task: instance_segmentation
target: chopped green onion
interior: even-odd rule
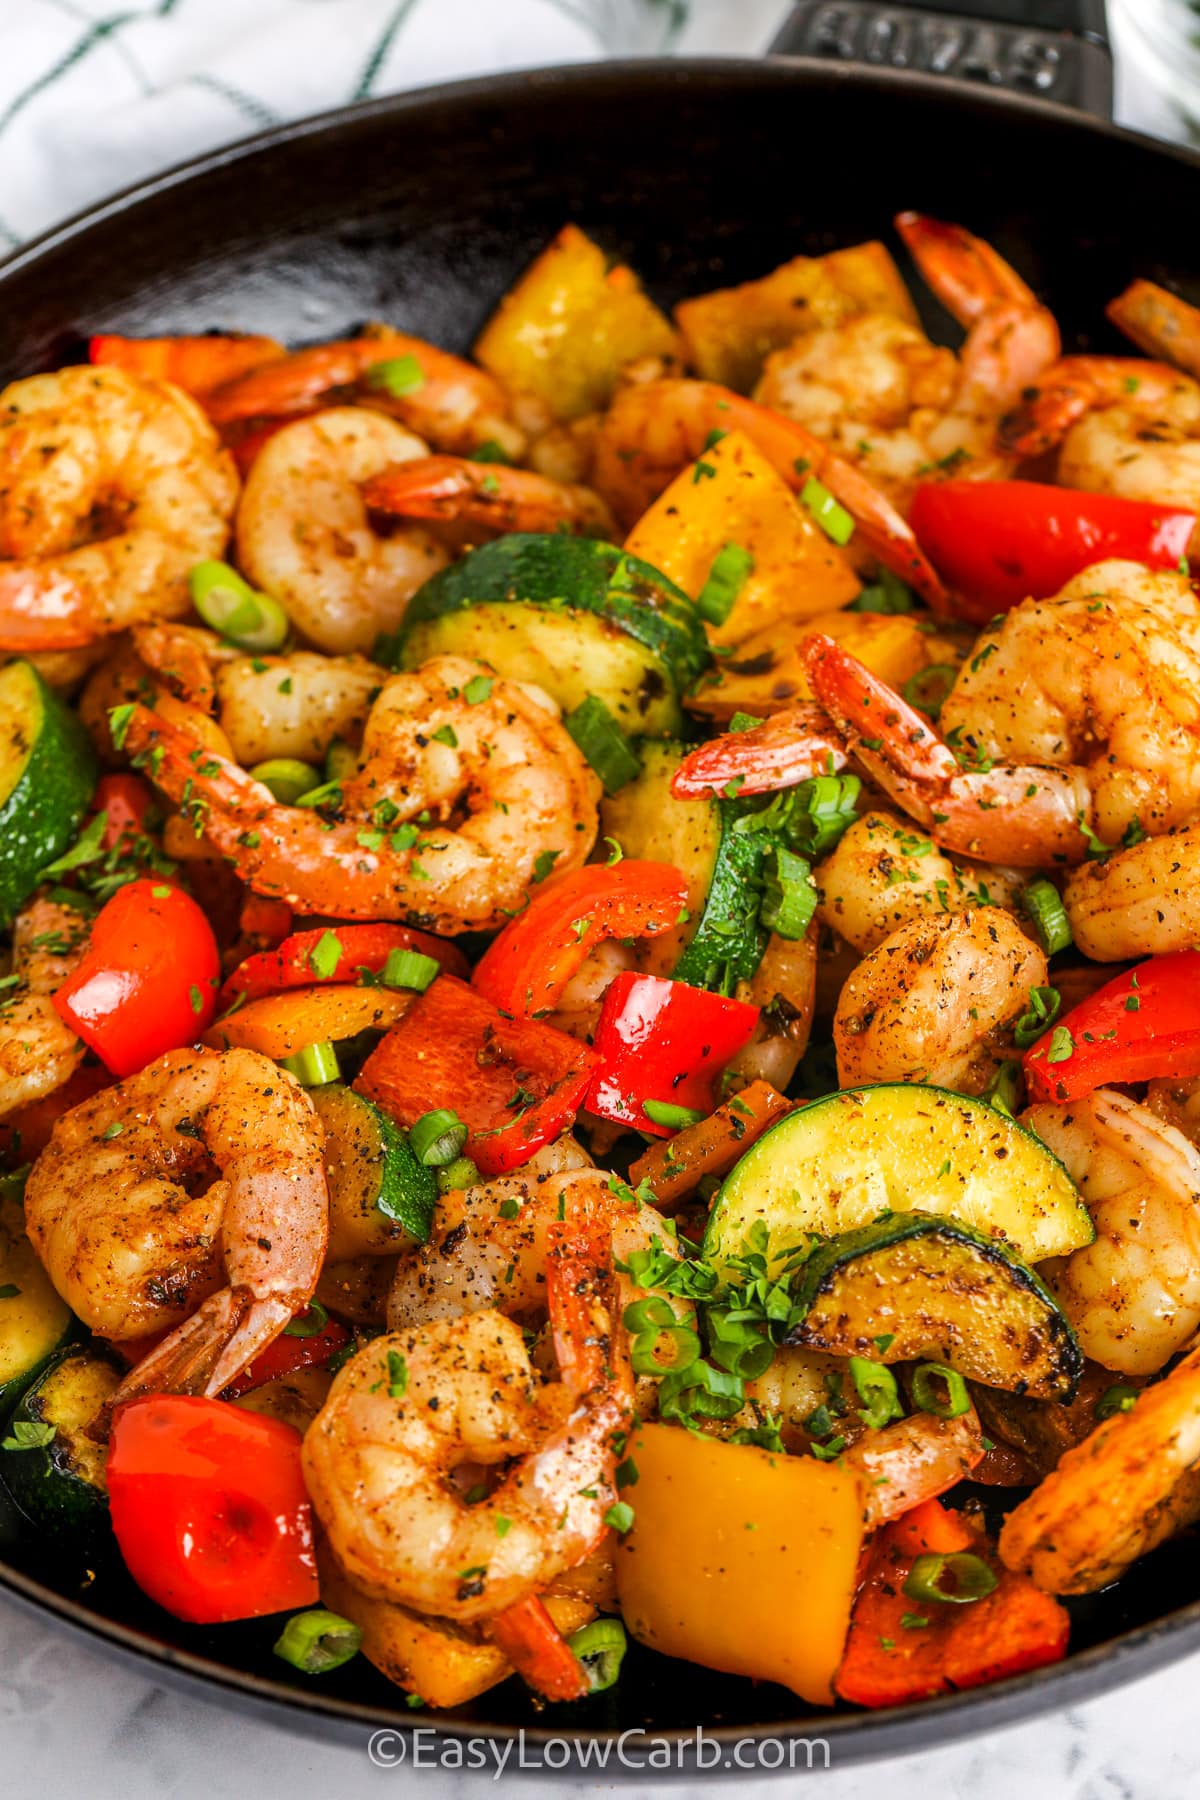
[[[837,501],[826,486],[811,476],[805,483],[800,493],[801,502],[828,537],[840,546],[846,546],[854,532],[854,521],[852,515]]]
[[[632,1528],[635,1517],[634,1509],[628,1502],[618,1501],[608,1508],[604,1516],[604,1523],[622,1536]]]
[[[902,691],[905,699],[932,720],[936,720],[956,681],[958,670],[953,664],[936,664],[919,671],[905,683]]]
[[[470,453],[470,461],[510,465],[513,459],[495,439],[487,439],[473,448]]]
[[[350,779],[359,772],[359,754],[342,738],[335,738],[330,744],[325,754],[323,774],[326,782],[337,784]]]
[[[417,357],[411,353],[397,357],[383,360],[370,366],[367,370],[365,379],[368,386],[385,392],[395,398],[402,398],[423,388],[426,382],[425,374]]]
[[[277,801],[286,806],[294,806],[301,796],[309,793],[321,782],[321,772],[309,763],[294,758],[275,758],[261,762],[248,771],[251,777],[267,786]]]
[[[623,1309],[622,1322],[626,1330],[635,1334],[650,1330],[658,1330],[672,1327],[676,1322],[676,1316],[666,1299],[656,1295],[648,1295],[637,1301],[632,1302]]]
[[[328,1322],[328,1312],[318,1300],[312,1299],[304,1313],[295,1316],[283,1328],[283,1335],[301,1339],[305,1339],[318,1336]]]
[[[1024,888],[1020,897],[1022,908],[1030,919],[1044,951],[1049,955],[1068,947],[1073,943],[1073,934],[1059,891],[1049,880],[1042,878],[1032,882]]]
[[[792,940],[803,938],[816,911],[818,896],[811,878],[811,868],[808,860],[777,844],[769,852],[764,865],[764,883],[760,914],[762,924],[781,938]]]
[[[254,651],[274,651],[283,647],[289,635],[290,622],[284,609],[274,597],[254,590],[229,564],[216,560],[206,560],[195,565],[190,571],[189,582],[193,607],[206,624],[240,647]]]
[[[333,1612],[318,1608],[292,1616],[274,1646],[274,1654],[306,1674],[321,1674],[341,1666],[357,1654],[361,1646],[363,1634],[359,1626]]]
[[[1109,1387],[1100,1397],[1096,1405],[1095,1412],[1097,1419],[1103,1420],[1120,1413],[1131,1411],[1138,1397],[1138,1389],[1127,1383],[1116,1383]]]
[[[408,948],[393,948],[389,952],[381,977],[383,985],[390,988],[399,988],[425,992],[440,971],[440,965],[437,959]]]
[[[409,1130],[410,1144],[419,1162],[428,1167],[444,1167],[458,1159],[467,1140],[468,1128],[453,1109],[437,1109],[426,1113],[416,1120]]]
[[[607,794],[614,794],[641,774],[641,762],[628,737],[603,700],[590,694],[579,706],[565,716],[563,723],[585,759],[600,778]]]
[[[673,1130],[679,1130],[703,1120],[708,1115],[702,1111],[668,1102],[649,1099],[643,1102],[642,1109],[646,1117],[654,1123]]]
[[[294,803],[297,807],[317,809],[326,805],[335,808],[341,804],[342,792],[340,781],[332,780],[323,783],[298,796]]]
[[[437,1168],[436,1177],[439,1192],[443,1193],[470,1188],[479,1182],[480,1176],[478,1168],[472,1159],[460,1155],[447,1165]]]
[[[904,1417],[904,1410],[900,1400],[895,1376],[889,1368],[865,1358],[853,1356],[849,1359],[849,1370],[863,1407],[859,1410],[859,1417],[869,1428],[880,1429],[892,1421]]]
[[[726,542],[713,560],[706,580],[696,600],[696,610],[704,620],[715,626],[723,625],[727,620],[740,593],[755,566],[753,555],[735,542]]]
[[[887,615],[901,615],[916,611],[917,603],[914,592],[890,570],[881,569],[877,583],[865,587],[846,610],[854,612]]]
[[[1014,1118],[1023,1105],[1025,1092],[1023,1072],[1020,1063],[1011,1060],[1000,1063],[981,1097],[997,1111],[1010,1118]]]
[[[947,1554],[927,1553],[917,1557],[901,1589],[907,1597],[918,1601],[963,1604],[978,1601],[994,1591],[998,1584],[996,1574],[981,1557],[969,1552],[957,1552]]]
[[[1046,986],[1031,988],[1029,995],[1029,1009],[1016,1020],[1013,1032],[1014,1041],[1018,1049],[1028,1050],[1055,1021],[1061,1008],[1061,995],[1054,987]]]
[[[926,1363],[918,1366],[912,1375],[911,1388],[913,1403],[919,1410],[943,1419],[954,1419],[970,1410],[971,1402],[965,1380],[961,1374],[945,1365]],[[945,1383],[945,1394],[939,1393],[938,1382]]]
[[[670,1374],[676,1375],[690,1368],[700,1356],[701,1344],[697,1333],[689,1327],[676,1322],[673,1314],[667,1306],[668,1320],[638,1330],[630,1345],[630,1361],[634,1374],[660,1377]],[[625,1319],[638,1309],[636,1304],[626,1309]]]
[[[294,1077],[304,1087],[318,1087],[340,1080],[340,1071],[337,1056],[332,1043],[326,1040],[310,1044],[291,1056],[281,1059],[281,1066]]]
[[[692,1417],[730,1418],[746,1404],[743,1378],[716,1367],[701,1357],[694,1362],[681,1371],[674,1371],[663,1377],[658,1389],[660,1419],[687,1423]]]
[[[583,1666],[593,1693],[604,1691],[615,1685],[627,1647],[626,1633],[622,1622],[616,1618],[607,1617],[596,1619],[572,1634],[567,1640],[568,1646]]]
[[[338,968],[342,955],[342,943],[334,931],[326,929],[306,958],[312,972],[318,979],[325,980],[330,979]]]
[[[744,1380],[753,1380],[762,1375],[773,1360],[775,1347],[771,1340],[747,1320],[734,1316],[731,1308],[709,1307],[706,1313],[706,1325],[710,1342],[710,1354],[721,1367]]]

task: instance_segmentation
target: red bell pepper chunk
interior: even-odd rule
[[[271,947],[276,948],[291,934],[293,914],[286,903],[276,898],[258,894],[247,888],[242,897],[239,913],[239,930],[245,938],[267,940]]]
[[[313,1605],[319,1597],[311,1510],[302,1474],[300,1434],[288,1425],[215,1399],[156,1394],[118,1408],[114,1418],[106,1471],[112,1523],[119,1548],[134,1580],[153,1600],[180,1619],[205,1624],[228,1622]]]
[[[595,946],[605,939],[651,936],[676,926],[687,899],[687,881],[680,871],[667,863],[630,859],[612,865],[590,865],[548,880],[523,912],[500,931],[475,969],[473,985],[499,1008],[514,1014],[535,1015],[555,1008],[570,981]]]
[[[602,1064],[587,1094],[587,1109],[600,1116],[657,1136],[666,1136],[674,1128],[653,1122],[643,1111],[645,1100],[669,1103],[707,1113],[715,1109],[715,1079],[751,1037],[759,1021],[760,1008],[672,980],[630,972],[618,975],[608,987],[593,1042]]]
[[[252,1390],[306,1368],[323,1367],[352,1340],[349,1330],[337,1320],[327,1319],[320,1330],[307,1336],[289,1335],[286,1331],[272,1341],[224,1391],[224,1397],[232,1400]]]
[[[203,1034],[215,1015],[220,966],[217,943],[205,913],[181,888],[161,879],[139,878],[118,889],[92,922],[88,947],[78,967],[53,997],[56,1010],[81,1040],[97,1053],[111,1073],[121,1078],[138,1070],[164,1051],[194,1042]]]
[[[1027,598],[1051,597],[1084,568],[1108,558],[1130,559],[1153,569],[1172,569],[1185,557],[1197,515],[1176,507],[1022,481],[983,482],[953,480],[919,486],[910,515],[911,526],[933,564],[957,597],[956,612],[979,623]]]
[[[1200,1075],[1200,951],[1190,950],[1156,956],[1119,975],[1076,1006],[1033,1045],[1023,1058],[1024,1075],[1033,1098],[1055,1102],[1074,1101],[1102,1086],[1143,1081],[1159,1077]]]
[[[255,953],[232,972],[221,991],[221,1007],[226,1007],[241,995],[248,1001],[280,990],[329,982],[344,984],[354,981],[359,969],[380,973],[393,949],[412,949],[435,959],[443,969],[465,977],[468,965],[461,951],[452,943],[419,930],[396,924],[373,923],[365,924],[335,924],[326,928],[311,928],[288,935],[276,949]],[[322,948],[331,953],[328,962],[322,957]]]
[[[195,395],[203,395],[221,384],[284,355],[283,346],[270,337],[242,334],[131,338],[113,334],[97,334],[89,340],[89,359],[92,364],[116,367],[143,378],[169,381]]]
[[[102,776],[97,784],[92,801],[92,812],[106,814],[106,824],[102,844],[104,850],[112,850],[124,836],[135,837],[145,832],[147,817],[156,809],[153,791],[143,777],[130,773],[111,773]]]
[[[535,1595],[506,1608],[491,1621],[489,1635],[530,1688],[546,1700],[565,1701],[580,1699],[590,1692],[590,1684],[586,1671],[558,1629],[541,1599]]]
[[[452,1108],[469,1129],[465,1152],[485,1175],[497,1175],[519,1166],[571,1126],[599,1059],[587,1045],[537,1020],[507,1017],[466,983],[446,974],[438,977],[372,1052],[353,1085],[406,1128],[431,1109]]]
[[[915,1600],[902,1591],[917,1555],[969,1551],[992,1564],[985,1542],[956,1513],[930,1500],[882,1529],[872,1541],[865,1582],[855,1604],[846,1649],[834,1687],[842,1698],[870,1707],[893,1705],[986,1683],[1058,1660],[1066,1653],[1070,1620],[1064,1608],[1024,1576],[995,1568],[999,1581],[993,1592],[977,1602],[961,1604]]]

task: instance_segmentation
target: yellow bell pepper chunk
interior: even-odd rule
[[[639,520],[625,543],[626,550],[659,568],[696,600],[723,546],[734,544],[754,561],[723,624],[705,623],[709,641],[718,645],[734,644],[768,626],[785,635],[803,618],[847,605],[859,593],[861,584],[844,555],[797,500],[779,474],[745,436],[733,430],[686,468]]]
[[[675,319],[683,336],[685,354],[699,375],[748,394],[753,389],[768,354],[810,331],[839,324],[845,319],[861,312],[882,312],[918,325],[915,307],[892,257],[883,244],[874,241],[814,258],[798,256],[760,279],[681,302],[675,309]]]
[[[805,1457],[774,1455],[751,1446],[735,1446],[670,1425],[645,1424],[629,1445],[639,1473],[633,1497],[636,1518],[616,1557],[621,1611],[631,1635],[654,1649],[729,1673],[780,1682],[814,1704],[829,1703],[847,1632],[865,1528],[862,1489],[854,1472]]]
[[[900,689],[914,675],[934,664],[957,663],[962,649],[941,637],[928,636],[913,617],[839,611],[806,617],[799,632],[790,621],[769,626],[740,641],[733,656],[720,659],[689,698],[688,707],[716,723],[725,723],[738,711],[764,716],[815,698],[804,661],[804,645],[811,635],[822,633],[833,638],[891,686]]]
[[[634,272],[622,264],[610,268],[603,250],[574,225],[566,225],[517,282],[483,330],[473,350],[478,361],[510,389],[539,397],[559,421],[569,421],[606,406],[623,366],[641,357],[676,355],[679,339],[669,320],[645,294]]]
[[[349,1038],[366,1029],[385,1029],[399,1020],[413,1003],[414,997],[410,992],[371,987],[332,984],[266,994],[214,1024],[204,1036],[204,1044],[219,1050],[243,1046],[277,1061],[296,1054],[310,1044]]]

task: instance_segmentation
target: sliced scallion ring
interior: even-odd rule
[[[394,948],[389,951],[381,977],[382,984],[387,987],[425,992],[440,971],[440,965],[436,959],[425,954],[408,948]]]
[[[428,1167],[445,1167],[460,1157],[468,1135],[468,1128],[453,1109],[437,1109],[424,1114],[414,1122],[409,1131],[410,1145],[419,1162]]]
[[[648,1099],[643,1102],[643,1112],[650,1121],[669,1129],[678,1130],[699,1122],[709,1115],[704,1112],[670,1102]]]
[[[925,1363],[918,1366],[912,1375],[911,1390],[913,1403],[919,1410],[943,1419],[955,1419],[970,1410],[971,1402],[965,1380],[961,1374],[945,1365]],[[938,1383],[944,1383],[945,1393],[939,1391]]]
[[[274,758],[257,764],[248,771],[252,778],[264,783],[281,804],[291,806],[321,782],[321,772],[312,765],[295,758]]]
[[[814,477],[809,477],[800,493],[801,502],[828,537],[837,544],[844,547],[849,541],[854,531],[854,518],[835,498],[828,488]]]
[[[1104,1420],[1119,1413],[1131,1411],[1136,1403],[1139,1390],[1128,1383],[1115,1383],[1102,1394],[1096,1404],[1095,1412],[1097,1420]]]
[[[304,1313],[297,1315],[283,1328],[283,1335],[303,1339],[318,1336],[328,1323],[328,1312],[320,1302],[313,1298]]]
[[[294,1615],[288,1622],[274,1646],[274,1654],[306,1674],[324,1673],[341,1666],[357,1654],[361,1646],[363,1634],[360,1627],[335,1613],[319,1608]]]
[[[849,1360],[849,1371],[862,1404],[858,1415],[869,1428],[879,1429],[904,1416],[895,1377],[890,1369],[869,1359],[853,1356]]]
[[[332,1043],[326,1040],[307,1045],[296,1053],[281,1060],[281,1066],[291,1074],[304,1087],[318,1087],[340,1080],[340,1071],[337,1056]]]
[[[238,646],[257,653],[280,650],[289,638],[290,624],[287,613],[277,600],[252,588],[229,564],[216,560],[207,560],[195,565],[188,575],[193,606],[205,623]]]
[[[963,1604],[978,1601],[994,1591],[998,1584],[996,1574],[981,1557],[969,1552],[946,1553],[927,1553],[917,1557],[903,1585],[903,1593],[910,1598],[924,1602]]]
[[[659,1377],[678,1374],[690,1368],[699,1358],[702,1346],[698,1334],[687,1326],[673,1322],[671,1325],[639,1332],[630,1344],[630,1361],[634,1374]]]
[[[1021,906],[1031,921],[1044,951],[1050,955],[1068,947],[1074,942],[1071,927],[1059,890],[1048,879],[1040,878],[1026,886],[1020,896]]]
[[[617,1618],[597,1618],[571,1635],[567,1640],[568,1646],[583,1666],[593,1693],[604,1691],[616,1684],[627,1647],[627,1638],[623,1624]]]

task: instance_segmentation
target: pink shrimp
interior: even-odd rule
[[[782,710],[750,730],[727,733],[709,740],[685,756],[672,775],[671,792],[678,800],[733,794],[751,796],[794,786],[812,777],[844,768],[849,756],[845,739],[833,729],[827,713],[819,706],[808,704]]]
[[[616,528],[607,504],[589,488],[557,481],[532,471],[439,454],[398,464],[371,478],[361,490],[368,510],[404,517],[437,520],[463,520],[499,531],[551,533],[562,530],[610,538]]]

